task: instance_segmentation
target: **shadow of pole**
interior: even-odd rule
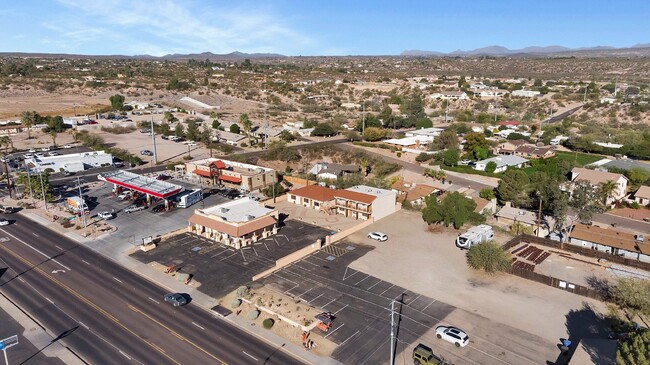
[[[278,347],[270,354],[269,355],[265,360],[263,364],[267,364],[273,355],[279,351],[279,350],[285,346],[284,342],[282,345]]]
[[[56,337],[52,339],[49,343],[21,362],[20,365],[23,365],[27,363],[33,358],[46,349],[46,348],[60,340],[70,335],[74,332],[79,328],[79,326],[75,326],[75,327],[69,329],[61,333]]]

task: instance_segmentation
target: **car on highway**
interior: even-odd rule
[[[469,336],[463,331],[455,327],[449,326],[440,326],[436,328],[436,336],[438,339],[442,339],[448,342],[452,343],[457,347],[465,347],[469,342]]]
[[[146,209],[146,206],[140,206],[133,204],[123,210],[124,213],[130,213],[135,212]]]
[[[113,218],[115,218],[114,217],[113,213],[106,211],[104,212],[98,213],[98,217],[105,220],[109,220]]]
[[[176,307],[178,306],[182,306],[186,304],[187,304],[187,299],[182,294],[178,293],[171,293],[164,295],[164,301],[171,304]]]
[[[9,221],[5,219],[0,219],[0,226],[5,226],[10,224],[10,221]]]
[[[443,363],[442,359],[437,356],[433,354],[433,350],[429,347],[422,344],[418,344],[413,350],[412,357],[415,365],[442,365]]]
[[[143,150],[139,152],[141,153],[139,154],[146,156],[153,156],[153,152],[149,150]]]
[[[375,231],[376,232],[372,232],[368,233],[368,238],[373,239],[378,241],[383,242],[387,241],[388,237],[386,234],[381,232]]]

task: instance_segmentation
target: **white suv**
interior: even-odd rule
[[[387,241],[388,237],[385,233],[379,232],[372,232],[368,233],[368,238],[383,242]]]

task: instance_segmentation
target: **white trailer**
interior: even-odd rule
[[[191,191],[183,193],[176,198],[177,202],[177,207],[182,208],[187,208],[192,205],[202,200],[203,198],[202,189],[196,189]]]
[[[456,246],[463,249],[469,249],[473,245],[489,241],[494,238],[494,232],[492,227],[488,225],[482,224],[482,225],[471,227],[468,231],[463,234],[458,236],[456,240]]]

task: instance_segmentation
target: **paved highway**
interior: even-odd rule
[[[299,360],[198,307],[191,304],[176,308],[162,301],[166,290],[67,238],[51,231],[35,222],[18,215],[6,217],[17,221],[13,224],[0,228],[0,290],[29,313],[87,362],[98,364],[118,363],[130,364],[303,364]]]

